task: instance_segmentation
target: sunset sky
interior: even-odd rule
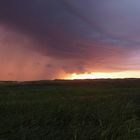
[[[140,0],[0,0],[0,80],[30,80],[60,79],[81,79],[104,78],[140,78]]]

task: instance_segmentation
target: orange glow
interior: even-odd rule
[[[69,76],[66,78],[64,79],[72,79],[70,80],[77,79],[96,79],[109,78],[113,79],[120,78],[140,78],[140,71],[125,71],[121,72],[117,72],[105,73],[100,73],[96,72],[90,73],[78,74],[74,73]]]

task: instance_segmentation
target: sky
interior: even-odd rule
[[[108,78],[140,78],[140,15],[139,17],[140,9],[139,7],[140,1],[138,0],[67,0],[0,0],[0,80],[30,80],[61,79]]]

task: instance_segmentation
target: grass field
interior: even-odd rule
[[[11,82],[1,82],[0,85],[0,140],[140,140],[140,79],[126,79],[124,80],[87,80],[79,81],[81,80],[71,81],[48,81],[26,82],[21,83]]]

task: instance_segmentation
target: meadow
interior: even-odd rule
[[[140,79],[133,79],[113,80],[109,79],[107,80],[104,79],[100,80],[81,80],[67,81],[63,80],[45,81],[23,82],[0,82],[0,140],[140,140]]]

